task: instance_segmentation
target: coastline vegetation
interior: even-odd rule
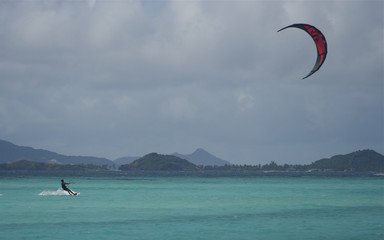
[[[196,165],[184,159],[171,155],[163,155],[155,153],[151,153],[144,156],[129,164],[121,165],[117,170],[124,171],[210,171],[255,172],[328,172],[334,171],[337,172],[367,172],[384,173],[384,156],[372,150],[363,150],[344,155],[337,155],[330,158],[325,158],[314,162],[310,164],[288,164],[280,165],[273,161],[269,164],[247,165],[228,164],[223,166],[216,166]],[[0,164],[0,170],[30,170],[53,171],[65,170],[82,171],[116,171],[115,166],[88,164],[69,164],[47,163],[24,160],[13,162]]]
[[[120,166],[119,170],[125,171],[136,170],[181,170],[188,171],[192,170],[197,171],[240,171],[244,172],[261,171],[279,171],[283,172],[296,171],[344,171],[367,172],[384,172],[384,156],[372,150],[363,150],[344,155],[337,155],[330,158],[322,159],[310,164],[306,164],[302,165],[298,164],[289,164],[279,165],[273,161],[271,163],[263,165],[235,165],[213,166],[195,165],[183,159],[170,155],[162,155],[154,153],[149,154],[131,163]]]
[[[65,164],[47,163],[37,162],[25,160],[20,160],[12,163],[8,163],[0,164],[0,170],[31,170],[54,171],[69,170],[78,171],[82,170],[87,171],[105,171],[109,170],[107,165],[97,166],[99,165],[89,164]]]

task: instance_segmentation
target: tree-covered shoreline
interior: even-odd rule
[[[384,156],[372,150],[363,150],[343,155],[337,155],[330,158],[321,159],[310,164],[286,164],[280,165],[275,162],[263,165],[259,164],[255,165],[241,165],[229,164],[222,166],[206,166],[193,164],[184,159],[171,155],[163,155],[155,153],[148,154],[131,163],[120,166],[118,170],[125,171],[180,171],[203,172],[215,171],[220,172],[367,172],[384,173]],[[107,165],[81,164],[68,164],[46,163],[22,160],[11,163],[0,164],[0,170],[30,170],[53,171],[71,170],[76,171],[115,171],[117,170]]]
[[[25,160],[21,160],[12,163],[8,163],[0,164],[0,170],[32,170],[55,171],[59,171],[66,170],[77,171],[81,170],[92,171],[107,171],[109,170],[107,165],[102,165],[102,166],[91,164],[61,164],[36,162],[32,161]]]

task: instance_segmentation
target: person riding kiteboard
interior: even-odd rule
[[[65,185],[71,184],[70,182],[66,183],[62,178],[61,183],[62,189],[66,191],[71,195],[76,195],[78,194],[74,192]]]

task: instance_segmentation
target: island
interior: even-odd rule
[[[184,159],[177,157],[173,155],[164,155],[156,153],[150,153],[140,158],[129,164],[122,165],[119,169],[123,171],[134,170],[160,171],[164,170],[171,171],[186,171],[197,170],[197,166]]]

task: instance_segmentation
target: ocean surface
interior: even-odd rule
[[[243,176],[211,177],[203,176],[133,176],[121,174],[96,175],[68,174],[55,173],[40,175],[0,174],[0,239],[107,239],[196,240],[200,239],[257,240],[291,239],[322,240],[384,240],[384,177],[330,177],[308,176],[297,177],[279,176]],[[60,182],[62,178],[72,183],[69,187],[80,195],[71,197],[60,189]]]

